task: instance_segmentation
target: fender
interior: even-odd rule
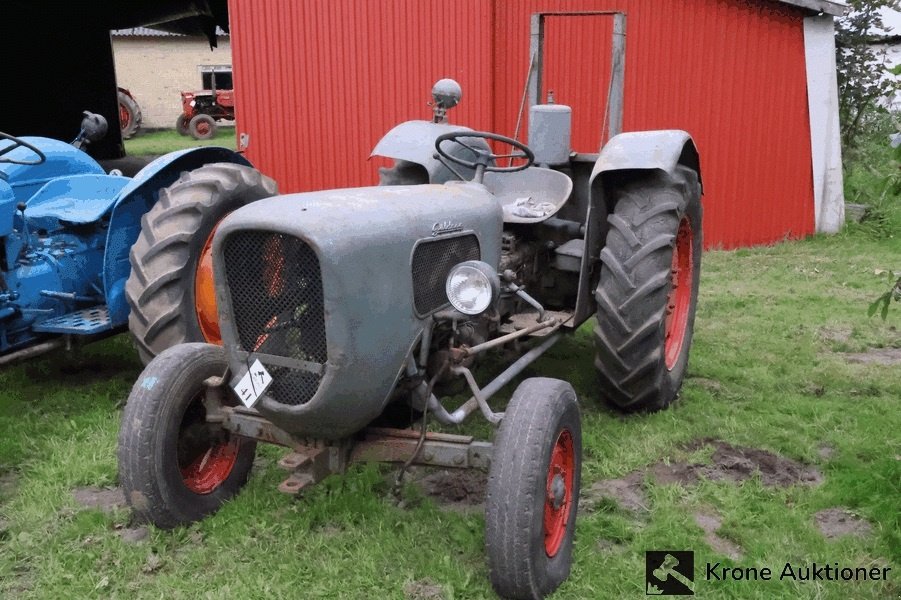
[[[673,175],[680,164],[693,169],[697,172],[700,184],[700,159],[694,142],[687,132],[678,129],[621,133],[613,137],[603,148],[593,168],[590,178],[590,207],[585,219],[586,229],[576,306],[573,322],[575,328],[593,315],[595,310],[594,291],[597,276],[592,278],[592,257],[597,257],[602,247],[606,229],[605,221],[612,207],[607,205],[604,188],[610,182],[606,181],[612,174],[631,171],[661,171]]]
[[[614,172],[632,170],[659,170],[670,174],[674,173],[677,166],[681,165],[695,169],[701,182],[700,160],[698,152],[693,140],[687,132],[679,130],[647,131],[623,133],[615,136],[604,146],[591,174],[592,185],[598,175],[605,176]]]
[[[377,144],[369,157],[378,156],[415,163],[423,167],[428,175],[430,183],[445,183],[458,178],[435,156],[435,140],[442,134],[461,131],[472,131],[471,128],[420,120],[412,120],[393,127]],[[462,151],[467,160],[472,160],[472,155],[461,147],[448,144],[446,150],[452,154]],[[471,180],[474,170],[455,165],[460,174]],[[489,151],[487,143],[481,139],[474,139],[470,144]]]
[[[106,243],[103,267],[103,284],[110,317],[114,326],[126,323],[129,311],[123,289],[131,269],[129,258],[130,249],[140,235],[141,219],[157,201],[160,191],[176,182],[183,172],[191,171],[203,165],[218,162],[227,162],[249,166],[250,162],[239,153],[225,148],[209,146],[177,151],[161,156],[143,168],[120,192],[113,207]]]

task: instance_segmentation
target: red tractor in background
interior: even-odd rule
[[[224,119],[231,121],[235,120],[234,101],[234,92],[232,88],[232,71],[230,65],[218,65],[216,66],[201,66],[201,76],[204,89],[199,91],[182,91],[181,96],[183,112],[176,119],[176,129],[182,135],[191,135],[194,139],[203,140],[214,138],[217,127],[217,121]]]
[[[128,139],[134,136],[140,128],[142,124],[142,113],[139,104],[130,91],[122,87],[118,87],[117,92],[119,112],[120,127],[123,140]]]

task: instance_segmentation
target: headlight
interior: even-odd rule
[[[466,261],[453,267],[448,276],[446,284],[446,290],[447,296],[454,308],[460,312],[469,315],[477,315],[483,312],[493,304],[499,293],[500,285],[498,276],[494,269],[486,263],[479,261]]]

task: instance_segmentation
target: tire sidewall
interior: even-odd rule
[[[149,457],[132,457],[128,464],[144,464],[175,524],[184,524],[196,521],[218,509],[223,502],[234,496],[246,481],[255,453],[255,442],[248,439],[241,440],[236,461],[228,477],[210,494],[197,494],[187,487],[179,470],[177,452],[180,427],[186,410],[202,389],[206,378],[222,376],[228,366],[221,348],[205,344],[191,344],[193,350],[189,356],[180,356],[179,363],[169,363],[166,370],[154,376],[152,363],[138,381],[146,381],[148,376],[158,378],[152,389],[129,400],[123,420],[133,418],[133,412],[141,412],[143,432],[152,436]],[[162,362],[168,358],[164,352],[157,360]],[[169,370],[178,370],[173,378]],[[132,475],[128,480],[136,479]]]
[[[216,123],[213,117],[205,113],[199,113],[190,120],[188,127],[190,135],[196,139],[201,140],[208,140],[214,138],[216,131]],[[206,134],[200,134],[197,130],[197,125],[202,122],[209,124],[209,132]]]
[[[702,212],[700,200],[700,193],[696,175],[692,172],[690,176],[682,174],[684,178],[683,189],[684,207],[680,214],[679,218],[688,217],[692,231],[692,286],[690,302],[682,345],[679,356],[671,369],[667,369],[665,358],[661,360],[663,374],[665,395],[674,397],[679,391],[686,372],[692,342],[698,297],[701,271],[701,262],[703,238],[702,231]],[[662,339],[665,344],[665,319],[660,334]]]
[[[541,453],[542,475],[535,480],[535,500],[532,509],[534,515],[530,546],[532,550],[531,562],[535,572],[545,576],[539,583],[539,588],[546,593],[555,589],[568,577],[571,568],[574,534],[580,486],[581,462],[581,443],[579,411],[576,402],[565,404],[565,410],[559,414],[556,424],[545,441]],[[568,429],[572,437],[574,456],[573,498],[570,507],[567,524],[567,530],[556,554],[549,558],[545,550],[543,521],[545,506],[546,481],[553,448],[559,435],[564,429]]]
[[[541,598],[554,591],[570,574],[580,485],[582,438],[578,403],[573,388],[564,381],[546,378],[531,378],[520,384],[509,404],[496,436],[486,498],[486,548],[492,585],[501,596],[516,598]],[[553,449],[560,434],[565,429],[569,430],[573,441],[574,465],[572,496],[565,533],[554,557],[548,557],[545,548],[544,522],[547,479]]]
[[[190,119],[183,113],[177,117],[176,122],[176,130],[180,135],[185,136],[189,135],[189,129],[188,124]]]

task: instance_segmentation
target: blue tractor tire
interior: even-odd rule
[[[199,276],[201,260],[210,258],[210,244],[215,227],[229,213],[251,202],[278,194],[275,182],[252,167],[229,163],[212,163],[183,174],[177,182],[160,192],[159,201],[143,216],[141,232],[130,253],[131,272],[125,286],[126,298],[130,307],[129,328],[141,359],[146,364],[162,351],[177,344],[189,342],[219,343],[215,307],[204,315],[198,308],[198,294],[203,295]],[[214,320],[214,331],[210,331],[210,318]]]

